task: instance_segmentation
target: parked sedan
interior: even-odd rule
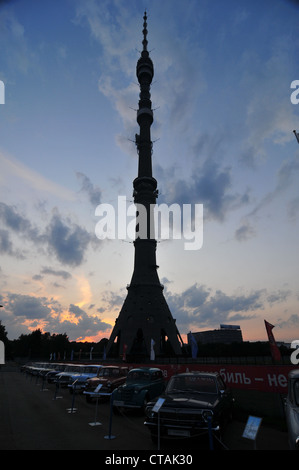
[[[79,376],[76,372],[75,374],[70,376],[68,386],[70,390],[70,393],[77,392],[81,392],[85,390],[87,382],[90,378],[95,377],[96,377],[100,370],[101,370],[103,366],[101,365],[86,365],[82,367]]]
[[[169,381],[165,392],[161,397],[160,403],[163,403],[159,410],[155,406],[156,402],[154,401],[148,404],[146,411],[147,418],[145,424],[150,430],[153,440],[157,439],[158,433],[158,424],[160,427],[160,436],[170,438],[193,437],[209,431],[220,433],[222,428],[232,416],[233,397],[218,373],[211,373],[191,372],[176,375],[171,377]]]
[[[82,374],[84,369],[84,365],[67,365],[67,366],[64,371],[55,376],[54,382],[58,383],[61,387],[68,387],[68,385],[72,384],[76,378],[77,378]]]
[[[288,437],[290,449],[295,450],[299,450],[299,370],[292,370],[288,376],[288,392],[287,397],[285,403],[285,410],[288,432]]]
[[[59,364],[55,364],[53,365],[53,369],[46,374],[46,378],[48,383],[54,383],[56,379],[61,373],[65,371],[65,370],[69,365],[70,364],[61,363]]]
[[[108,399],[114,389],[125,383],[128,372],[128,367],[112,366],[103,366],[98,372],[97,376],[89,379],[87,381],[84,393],[86,396],[86,401],[90,402],[93,400],[95,391],[98,386],[101,385],[100,392],[102,400]]]
[[[153,399],[161,394],[165,389],[165,383],[162,371],[157,368],[152,368],[142,367],[133,369],[129,372],[125,384],[117,388],[114,393],[113,402],[113,407],[116,412],[120,408],[132,408],[145,410],[148,401]]]

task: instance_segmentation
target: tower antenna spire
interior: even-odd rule
[[[157,271],[156,254],[157,242],[155,238],[154,221],[154,209],[158,195],[157,182],[152,173],[152,153],[151,126],[153,122],[153,113],[151,100],[150,89],[154,73],[154,67],[147,48],[147,15],[145,10],[143,18],[143,49],[137,62],[136,75],[140,86],[139,103],[137,111],[137,122],[139,126],[139,134],[136,134],[135,141],[138,152],[138,175],[133,182],[133,195],[136,208],[136,225],[134,247],[135,251],[134,268],[130,284],[127,287],[128,293],[109,339],[106,351],[107,355],[118,357],[126,352],[126,357],[130,360],[144,359],[150,357],[152,344],[155,343],[155,355],[160,356],[181,356],[183,343],[173,318],[163,294],[163,286],[160,282]]]
[[[148,32],[147,27],[147,14],[146,10],[145,10],[143,18],[144,19],[143,28],[143,42],[142,40],[143,47],[143,51],[147,51],[147,44],[148,46],[147,36]]]

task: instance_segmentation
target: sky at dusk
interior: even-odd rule
[[[159,196],[157,203],[203,205],[203,246],[197,250],[185,250],[183,240],[158,240],[157,253],[158,271],[166,299],[181,334],[220,328],[220,324],[240,325],[244,341],[267,340],[264,319],[273,324],[275,340],[289,342],[299,338],[299,145],[292,130],[299,129],[299,106],[291,102],[291,83],[299,78],[299,2],[289,0],[125,0],[13,0],[0,2],[0,79],[5,85],[5,104],[0,104],[0,301],[0,319],[11,341],[38,328],[45,332],[67,334],[70,340],[97,341],[109,335],[124,301],[133,271],[134,247],[131,239],[99,239],[94,232],[99,219],[95,212],[98,205],[110,204],[115,208],[121,195],[132,205],[132,182],[137,175],[138,159],[134,139],[139,130],[136,118],[139,96],[136,67],[142,45],[143,14],[146,8],[148,16],[148,47],[156,71],[150,91],[155,120],[152,126],[153,154],[153,176],[158,180]]]

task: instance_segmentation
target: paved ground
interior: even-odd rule
[[[147,451],[151,454],[166,452],[182,452],[184,455],[196,451],[197,455],[199,450],[209,450],[208,440],[203,440],[192,443],[185,441],[180,441],[175,443],[162,443],[160,449],[151,441],[149,433],[144,424],[144,416],[130,413],[123,416],[111,415],[109,403],[100,403],[97,409],[95,404],[86,403],[85,397],[81,395],[76,395],[74,401],[72,396],[67,389],[61,389],[57,397],[54,385],[45,384],[18,371],[9,370],[3,367],[0,371],[0,450],[102,450],[106,456],[113,455],[115,451],[126,451],[129,456],[131,451]],[[241,437],[246,423],[233,421],[227,430],[224,440],[224,445],[217,445],[215,441],[215,448],[226,450],[254,450],[254,442]],[[280,431],[261,425],[256,445],[258,450],[288,450],[287,436],[286,432]],[[101,425],[93,426],[89,424],[100,421]]]

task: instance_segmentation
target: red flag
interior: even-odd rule
[[[273,360],[278,361],[282,360],[281,359],[281,354],[279,349],[276,343],[272,330],[274,327],[275,326],[271,324],[265,320],[264,321],[269,340],[271,353]]]

